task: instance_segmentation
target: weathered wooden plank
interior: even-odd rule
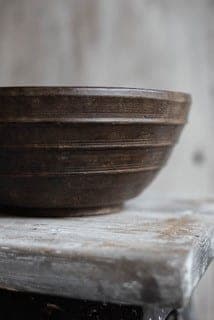
[[[1,212],[0,225],[0,287],[24,291],[29,291],[75,298],[131,304],[154,303],[159,305],[180,307],[186,303],[191,295],[194,288],[205,271],[213,255],[214,243],[213,239],[214,225],[214,218],[209,213],[214,211],[214,204],[208,208],[204,205],[193,202],[156,202],[152,201],[140,205],[133,202],[126,206],[123,212],[98,217],[45,219],[37,218],[13,217],[5,216],[2,208]]]

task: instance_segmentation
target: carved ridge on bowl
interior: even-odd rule
[[[33,208],[99,208],[119,204],[138,195],[153,180],[157,173],[165,164],[187,120],[188,112],[191,99],[187,94],[166,91],[123,88],[69,87],[12,87],[8,88],[0,88],[0,175],[1,179],[0,198],[0,205]]]
[[[60,176],[78,175],[82,174],[86,175],[91,174],[105,174],[110,173],[114,174],[121,173],[135,172],[150,171],[156,171],[160,169],[160,166],[154,166],[152,167],[139,167],[133,168],[135,167],[129,167],[117,169],[109,169],[111,168],[104,170],[96,170],[98,169],[91,170],[77,171],[79,170],[68,172],[43,172],[23,173],[7,174],[0,173],[0,177],[26,177],[39,176],[37,177]]]

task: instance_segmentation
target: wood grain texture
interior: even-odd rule
[[[152,201],[140,206],[133,203],[128,205],[123,212],[99,217],[82,218],[46,219],[2,216],[5,211],[1,211],[0,226],[0,287],[16,290],[37,292],[74,298],[140,305],[144,303],[154,303],[162,306],[179,307],[184,306],[188,301],[194,288],[205,271],[214,254],[214,230],[213,217],[205,212],[200,212],[199,204],[176,202],[156,202]]]

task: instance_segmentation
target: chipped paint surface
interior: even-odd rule
[[[214,212],[214,206],[209,200],[209,204],[192,202],[172,201],[158,202],[152,201],[140,205],[133,202],[127,205],[123,212],[96,217],[72,218],[38,218],[10,217],[1,212],[0,225],[0,287],[66,296],[76,298],[133,304],[153,303],[165,306],[170,305],[180,307],[187,302],[194,288],[205,271],[213,255],[213,244],[214,218],[211,213]]]

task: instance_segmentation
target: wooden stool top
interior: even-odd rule
[[[130,202],[122,212],[102,216],[71,218],[34,218],[5,216],[3,208],[1,212],[0,223],[0,288],[48,294],[80,299],[85,299],[138,305],[154,303],[165,306],[173,306],[177,308],[186,305],[194,289],[214,255],[214,201],[177,201],[173,200],[161,201]]]

